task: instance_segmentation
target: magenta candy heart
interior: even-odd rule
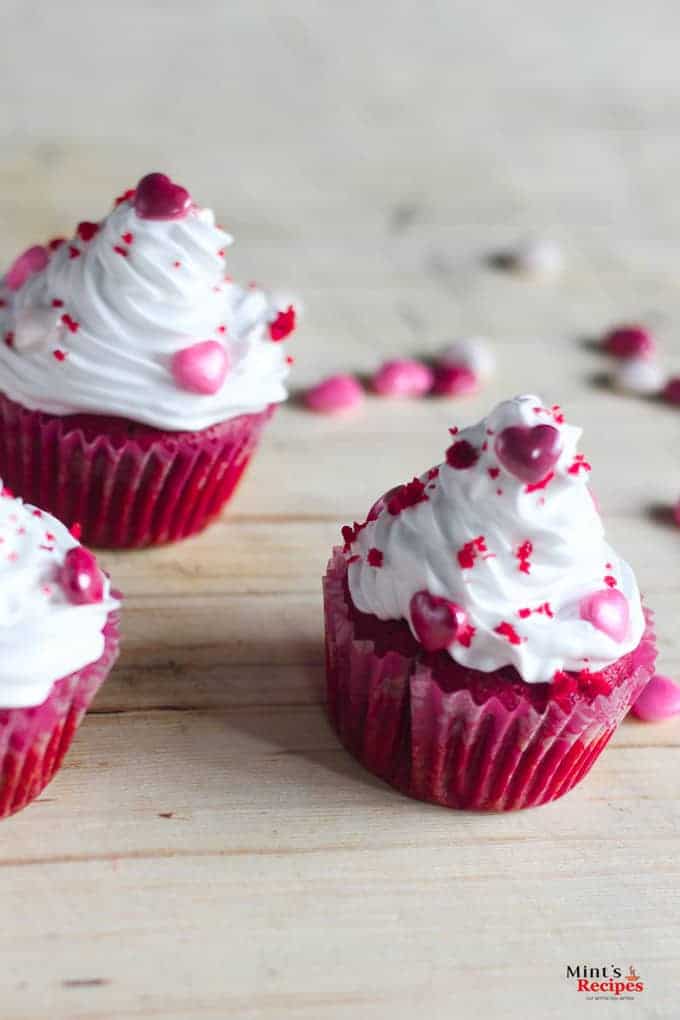
[[[77,546],[67,551],[59,576],[59,581],[69,601],[75,604],[91,604],[101,602],[103,598],[104,588],[103,576],[97,564],[95,556],[88,550],[81,546]]]
[[[495,452],[500,462],[511,474],[528,483],[538,482],[547,476],[558,460],[561,452],[561,441],[559,431],[553,426],[542,424],[533,427],[525,426],[511,426],[504,429],[498,436],[495,442]]]
[[[36,245],[29,248],[16,258],[5,276],[4,281],[8,288],[13,291],[19,290],[30,276],[42,270],[47,266],[49,258],[47,249],[40,245]]]
[[[414,594],[410,602],[411,620],[418,639],[426,651],[435,652],[449,647],[453,642],[458,632],[466,623],[467,615],[462,607],[442,597],[432,595],[425,589]]]
[[[587,621],[617,642],[622,642],[627,635],[629,626],[629,609],[628,602],[623,593],[616,589],[608,588],[593,593],[585,597],[580,604],[580,615],[582,619]]]
[[[653,676],[635,703],[631,712],[641,720],[650,722],[659,721],[680,713],[680,686],[667,676],[657,674]]]
[[[191,205],[191,198],[188,191],[175,183],[165,174],[155,172],[147,175],[140,180],[135,190],[134,207],[138,216],[145,219],[158,220],[172,220],[181,218],[186,215]]]
[[[229,359],[226,351],[219,342],[212,340],[205,340],[178,351],[173,357],[171,366],[173,377],[180,388],[193,392],[206,395],[214,394],[221,388],[229,368]]]

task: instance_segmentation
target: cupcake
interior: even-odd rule
[[[0,487],[0,717],[0,818],[13,814],[38,796],[57,771],[83,716],[118,655],[118,600],[94,558],[57,519],[14,498],[8,489]]]
[[[505,810],[539,805],[567,793],[589,770],[652,675],[656,652],[650,614],[643,609],[633,570],[608,546],[588,480],[590,465],[577,449],[580,430],[567,424],[558,406],[545,407],[536,396],[523,396],[500,404],[480,423],[459,433],[455,428],[443,463],[378,499],[364,523],[343,528],[344,546],[335,549],[324,582],[329,713],[342,742],[368,769],[411,797],[455,808]]]
[[[232,238],[215,224],[213,213],[194,204],[188,192],[163,174],[151,173],[121,197],[102,222],[79,222],[74,238],[32,247],[13,262],[0,287],[0,432],[0,474],[16,492],[70,524],[77,521],[88,544],[110,547],[136,547],[176,540],[202,529],[220,510],[236,486],[277,403],[285,399],[288,359],[282,343],[295,327],[295,308],[281,307],[257,287],[241,287],[225,276],[225,250]]]

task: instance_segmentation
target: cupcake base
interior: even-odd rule
[[[328,709],[330,719],[344,745],[366,768],[408,796],[453,808],[499,811],[535,806],[556,799],[570,790],[586,775],[653,673],[656,651],[650,613],[640,646],[580,686],[572,674],[573,683],[560,688],[549,684],[526,684],[511,667],[488,675],[459,665],[445,653],[425,654],[404,621],[383,622],[355,610],[347,587],[345,555],[336,549],[324,581]]]
[[[0,710],[0,818],[6,817],[22,809],[39,795],[58,770],[84,714],[117,658],[119,641],[118,616],[115,612],[110,614],[104,629],[105,645],[102,655],[97,661],[55,682],[45,703],[35,707]]]
[[[271,406],[258,414],[244,415],[198,432],[167,432],[121,418],[101,415],[58,416],[28,410],[0,393],[0,479],[17,495],[69,524],[79,523],[82,540],[88,545],[111,548],[132,548],[171,542],[200,531],[217,515],[234,491],[258,443],[263,428],[275,409]]]

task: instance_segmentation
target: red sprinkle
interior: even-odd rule
[[[617,582],[615,578],[611,575],[606,575],[603,579],[605,584],[610,588],[614,588],[617,586]]]
[[[466,543],[458,550],[457,555],[458,563],[462,569],[469,569],[474,567],[476,559],[479,554],[488,552],[486,545],[484,536],[478,536],[478,537]]]
[[[568,469],[568,473],[575,475],[577,475],[580,470],[583,470],[587,472],[591,471],[591,465],[585,459],[585,454],[576,454],[573,462]]]
[[[77,227],[77,232],[78,236],[82,241],[87,242],[91,240],[97,233],[99,229],[99,225],[97,223],[86,221],[81,221]]]
[[[173,265],[176,268],[180,268],[182,264],[180,260],[179,262],[178,260],[174,262]]]
[[[71,245],[69,248],[69,258],[74,259],[81,256],[81,251],[76,247]]]
[[[127,232],[123,234],[122,233],[121,238],[125,244],[129,245],[133,244],[134,236],[132,232]]]
[[[529,575],[531,566],[530,559],[533,550],[533,546],[530,540],[525,540],[518,548],[515,555],[518,561],[518,567],[519,571]]]
[[[285,360],[288,365],[292,365],[294,362],[294,357],[290,355],[287,355],[285,359]]]
[[[12,348],[14,344],[14,331],[7,331],[4,337],[4,341],[7,347]]]
[[[447,462],[452,468],[460,470],[472,467],[477,461],[479,457],[479,452],[466,440],[458,440],[451,445],[446,452],[446,458]]]
[[[555,478],[555,472],[551,472],[538,482],[527,484],[524,491],[530,493],[546,488],[549,483]]]
[[[67,313],[64,313],[61,318],[62,323],[66,326],[71,333],[75,334],[78,331],[80,323],[75,320]]]
[[[79,540],[82,534],[82,525],[78,522],[74,522],[70,528],[69,532],[74,539]]]
[[[272,341],[278,342],[283,340],[292,333],[295,328],[296,322],[296,316],[294,307],[290,304],[286,309],[279,312],[277,316],[269,325],[269,331]]]
[[[353,526],[348,525],[342,526],[341,533],[345,543],[343,551],[348,552],[351,546],[356,540],[361,531],[367,526],[368,520],[362,523],[354,522]]]
[[[52,351],[54,357],[57,361],[62,362],[66,359],[67,355],[62,349],[56,349]]]
[[[53,308],[59,308],[63,307],[64,303],[61,299],[53,299],[51,303]]]
[[[521,644],[522,638],[517,633],[513,625],[503,620],[493,631],[506,638],[510,644],[517,645]]]
[[[225,325],[219,325],[217,328],[216,332],[222,335],[225,334],[227,329]]]
[[[500,470],[498,467],[489,467],[488,472],[489,476],[493,479],[495,479],[499,476]]]
[[[378,568],[383,566],[383,552],[373,546],[368,552],[367,557],[367,562],[372,566]]]
[[[392,493],[387,503],[388,512],[393,516],[399,515],[403,510],[428,500],[425,490],[425,485],[420,479],[415,478],[410,482],[397,487]]]
[[[134,197],[136,193],[136,189],[132,188],[134,189],[129,189],[115,199],[115,207],[121,204],[124,202],[129,200]]]
[[[128,250],[118,245],[113,245],[113,251],[124,257],[128,257]]]
[[[47,245],[48,249],[53,252],[62,246],[65,242],[65,238],[56,237],[49,241]]]

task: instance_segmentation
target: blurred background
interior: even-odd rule
[[[568,290],[589,305],[586,317],[575,299],[556,302],[553,290],[532,295],[535,333],[595,332],[613,318],[651,316],[662,329],[675,311],[676,294],[658,290],[675,281],[680,206],[675,194],[680,143],[677,50],[680,10],[673,2],[573,2],[426,0],[418,5],[384,0],[337,4],[324,0],[251,0],[246,5],[200,0],[35,3],[28,0],[3,0],[3,56],[0,68],[0,190],[1,254],[7,259],[16,249],[107,211],[111,198],[152,168],[165,170],[187,185],[200,203],[213,206],[238,240],[230,262],[236,275],[256,278],[303,293],[314,334],[324,333],[327,351],[339,332],[362,330],[362,303],[380,305],[387,351],[395,334],[412,333],[420,345],[437,344],[445,333],[488,332],[512,343],[517,287],[491,273],[478,274],[480,255],[529,233],[554,237],[568,252]],[[619,275],[635,275],[635,286],[622,301]],[[367,338],[366,368],[380,345],[382,337]],[[340,350],[326,359],[326,368],[346,367]],[[309,328],[299,349],[315,356]],[[301,378],[314,369],[308,357],[300,359]]]

